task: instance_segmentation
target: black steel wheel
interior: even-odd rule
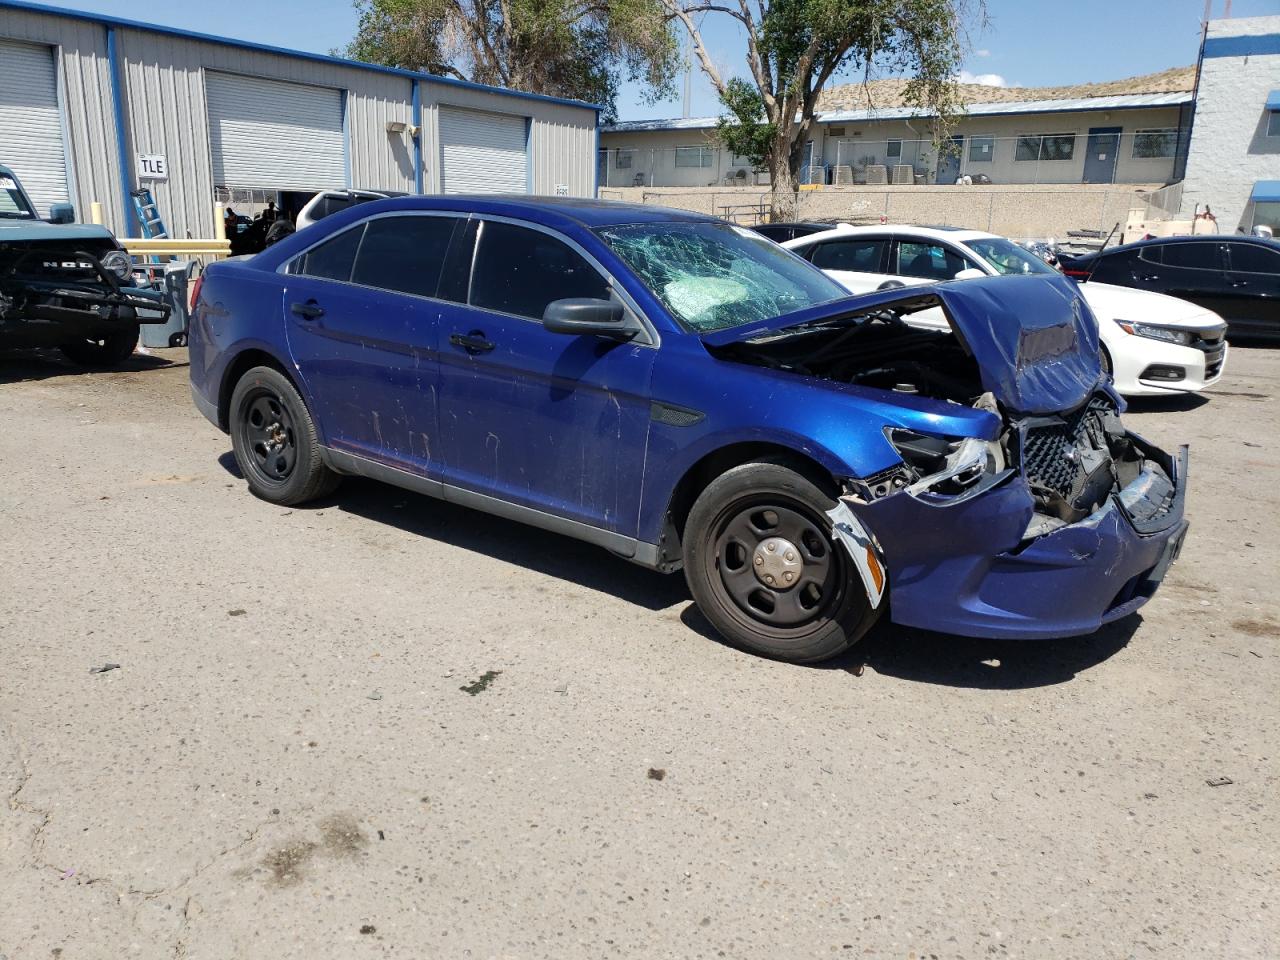
[[[684,533],[686,579],[703,615],[731,642],[771,657],[798,662],[811,662],[834,656],[858,640],[874,622],[879,612],[872,609],[861,581],[845,549],[834,540],[826,513],[836,505],[834,497],[809,479],[780,462],[752,462],[729,471],[709,484],[692,508]]]
[[[132,356],[137,346],[140,332],[137,324],[123,325],[119,330],[96,339],[80,339],[61,344],[60,349],[64,356],[76,363],[86,367],[107,368],[118,366]]]
[[[252,492],[265,500],[286,505],[298,504],[329,492],[337,485],[339,477],[325,465],[322,459],[314,423],[304,402],[291,382],[279,371],[266,367],[250,369],[237,383],[230,402],[230,428],[236,461]]]

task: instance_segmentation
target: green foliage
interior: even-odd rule
[[[355,0],[360,14],[357,36],[341,53],[358,60],[459,77],[525,91],[579,99],[606,106],[606,119],[611,119],[619,85],[626,80],[643,80],[656,97],[670,95],[679,61],[674,31],[665,18],[662,0]]]
[[[965,29],[986,22],[982,0],[755,0],[742,0],[736,7],[703,0],[664,0],[670,18],[682,22],[693,35],[702,65],[716,86],[725,113],[718,126],[719,139],[738,154],[761,159],[772,173],[775,193],[793,188],[815,115],[819,93],[832,78],[855,69],[864,75],[909,76],[904,99],[932,115],[934,143],[941,151],[952,148],[946,137],[961,106],[954,78],[962,60]],[[730,16],[747,35],[750,79],[735,77],[722,82],[703,45],[692,16]]]

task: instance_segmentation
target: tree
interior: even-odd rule
[[[671,94],[679,60],[675,31],[660,0],[355,0],[360,15],[357,35],[341,54],[354,59],[475,81],[530,92],[577,99],[605,106],[605,120],[614,117],[614,104],[620,83],[628,79],[643,81],[656,99]]]
[[[934,115],[933,134],[935,146],[945,150],[946,134],[960,105],[955,77],[963,55],[966,16],[973,12],[980,23],[984,16],[980,0],[690,0],[661,0],[668,20],[683,26],[691,39],[695,56],[717,93],[726,112],[719,125],[719,138],[731,151],[768,167],[772,182],[771,206],[774,219],[794,219],[797,206],[798,177],[805,145],[814,124],[819,93],[830,78],[851,67],[861,67],[865,79],[878,72],[910,75],[904,99]],[[699,17],[730,17],[745,32],[750,79],[723,76],[713,61],[702,36]]]

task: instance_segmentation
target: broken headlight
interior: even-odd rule
[[[108,252],[102,257],[100,262],[104,268],[121,279],[125,279],[130,276],[132,268],[131,260],[127,252],[123,250],[117,249]]]
[[[1127,333],[1133,335],[1181,345],[1188,345],[1192,342],[1193,334],[1189,331],[1180,329],[1148,324],[1132,322],[1121,320],[1114,321]]]
[[[984,478],[993,477],[1005,468],[1004,459],[999,444],[974,438],[950,438],[901,429],[888,429],[885,435],[901,457],[904,465],[912,476],[906,488],[906,493],[919,497],[954,498],[976,493]]]

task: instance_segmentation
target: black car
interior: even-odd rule
[[[1221,315],[1229,323],[1229,334],[1280,338],[1280,241],[1241,235],[1205,235],[1161,238],[1122,245],[1096,253],[1059,257],[1063,272],[1079,280],[1091,280],[1164,293],[1199,304]]]
[[[780,243],[832,229],[835,224],[830,222],[778,222],[754,225],[750,229],[773,241]]]

